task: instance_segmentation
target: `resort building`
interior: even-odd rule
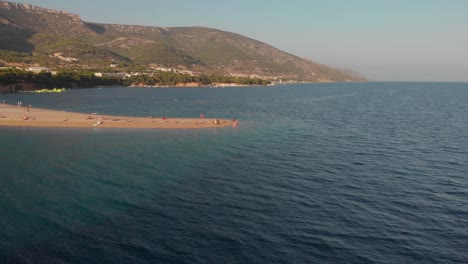
[[[39,73],[43,71],[48,72],[50,72],[50,69],[45,67],[30,67],[26,70],[29,71],[30,71],[34,73]]]

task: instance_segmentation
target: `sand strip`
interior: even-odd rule
[[[146,117],[139,117],[117,116],[94,114],[88,114],[53,110],[34,108],[27,109],[26,107],[19,107],[14,105],[0,104],[0,126],[35,127],[88,127],[111,128],[200,128],[219,127],[232,126],[234,121],[226,119],[204,118],[178,118]],[[218,123],[214,122],[218,119]]]

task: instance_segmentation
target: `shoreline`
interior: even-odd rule
[[[215,83],[211,84],[191,83],[178,83],[173,85],[159,85],[161,84],[154,85],[134,84],[126,86],[124,85],[115,85],[117,86],[133,88],[133,87],[138,88],[222,88],[235,87],[266,86],[270,85],[265,85],[251,84],[251,85],[231,83]],[[107,87],[111,87],[114,85],[97,85],[86,87],[78,87],[52,88],[40,88],[36,87],[34,83],[28,83],[19,82],[12,84],[0,84],[0,94],[14,93],[21,92],[36,92],[40,90],[67,89],[66,90],[72,89],[93,88]]]
[[[141,117],[121,116],[94,114],[89,114],[37,108],[29,108],[29,112],[26,107],[0,103],[0,127],[4,126],[13,127],[46,127],[69,128],[83,128],[87,127],[104,128],[151,128],[174,129],[209,128],[220,127],[224,127],[236,125],[233,121],[228,119],[206,118],[178,118],[156,117]]]

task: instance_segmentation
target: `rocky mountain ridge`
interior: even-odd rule
[[[366,81],[362,77],[347,73],[282,51],[267,44],[238,34],[205,27],[171,27],[167,28],[147,26],[96,23],[82,21],[78,15],[63,11],[10,2],[0,2],[0,34],[4,37],[0,38],[0,54],[10,58],[18,53],[28,61],[51,67],[55,65],[62,67],[100,67],[107,66],[111,63],[124,67],[135,65],[153,66],[189,70],[197,72],[230,75],[251,75],[288,80],[317,82],[328,81]],[[64,57],[77,59],[68,61],[58,60]],[[53,56],[59,53],[61,57]]]

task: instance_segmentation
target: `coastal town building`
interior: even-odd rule
[[[99,72],[95,73],[95,76],[98,77],[110,77],[121,78],[130,77],[130,74],[126,73],[102,73]]]
[[[46,72],[50,72],[50,69],[46,67],[30,67],[26,69],[28,70],[26,71],[30,71],[34,73],[39,73],[43,71]]]
[[[70,57],[66,57],[61,53],[54,53],[52,57],[58,58],[59,59],[63,61],[70,62],[76,62],[79,60],[76,58]]]

